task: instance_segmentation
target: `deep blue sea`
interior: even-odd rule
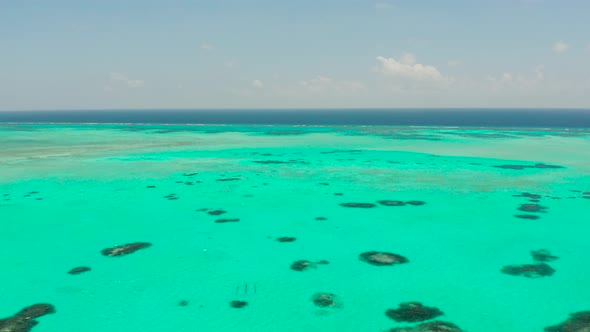
[[[590,110],[572,109],[406,109],[325,109],[237,110],[193,110],[156,109],[152,110],[91,110],[69,111],[0,111],[0,122],[32,122],[41,123],[45,122],[62,123],[142,123],[165,124],[259,124],[318,125],[404,125],[427,126],[469,126],[502,127],[590,127]]]

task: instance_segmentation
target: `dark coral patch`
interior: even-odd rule
[[[5,332],[28,332],[39,323],[35,319],[45,315],[52,314],[56,312],[54,306],[50,304],[36,304],[31,306],[30,306],[23,309],[13,316],[4,319],[0,319],[0,331]]]
[[[236,181],[241,180],[241,178],[223,178],[215,180],[219,182],[223,182]]]
[[[439,321],[432,321],[434,322],[423,323],[418,325],[414,327],[402,327],[390,329],[389,332],[464,332],[458,326],[452,323]]]
[[[147,248],[151,246],[151,243],[143,242],[136,243],[132,243],[118,246],[111,248],[103,249],[101,252],[102,255],[111,257],[122,256],[130,254],[135,252],[141,249]]]
[[[294,237],[281,237],[276,239],[278,240],[276,241],[281,242],[292,242],[296,241],[296,238]]]
[[[361,153],[364,151],[360,150],[333,150],[331,151],[324,151],[319,153],[323,154],[327,154],[344,153]]]
[[[157,187],[154,185],[149,185],[147,186],[146,187],[146,188],[151,189],[153,189]]]
[[[38,318],[42,316],[50,314],[54,314],[56,311],[54,306],[50,304],[36,304],[25,308],[18,312],[15,316],[17,316],[26,319],[33,319]]]
[[[333,195],[337,196],[341,196],[344,194],[342,193],[335,193]]]
[[[343,207],[356,208],[372,208],[376,207],[376,205],[371,203],[340,203],[339,205]]]
[[[230,304],[231,307],[234,308],[238,309],[243,308],[248,305],[248,303],[244,301],[231,301]]]
[[[535,261],[540,262],[548,262],[553,261],[559,259],[559,257],[555,256],[552,255],[549,250],[543,249],[539,249],[541,250],[535,250],[530,252],[531,255]]]
[[[537,213],[541,213],[546,211],[547,207],[539,205],[540,204],[522,204],[518,209],[518,210],[526,212]]]
[[[182,307],[187,306],[188,306],[189,302],[187,300],[183,300],[178,303],[179,306],[184,306]]]
[[[433,307],[429,307],[425,306],[418,302],[410,302],[406,303],[401,303],[399,309],[391,309],[387,310],[385,314],[390,318],[398,322],[419,322],[432,319],[437,317],[443,315],[443,312],[437,308]]]
[[[433,322],[425,323],[418,325],[418,328],[423,332],[462,332],[462,330],[456,325],[452,323],[446,322],[437,321]]]
[[[544,263],[540,263],[538,264],[531,264],[513,265],[509,265],[502,268],[501,272],[510,275],[517,276],[521,276],[529,278],[539,278],[548,276],[552,276],[556,271],[548,265]]]
[[[538,163],[534,165],[499,165],[493,166],[497,168],[508,169],[516,170],[531,169],[556,169],[565,168],[565,167],[557,165],[551,165],[540,163]]]
[[[304,271],[314,266],[315,265],[311,262],[306,260],[298,260],[300,261],[295,261],[295,262],[291,264],[290,268],[295,271]]]
[[[170,194],[163,197],[169,200],[177,200],[178,198],[179,197],[175,194]]]
[[[74,268],[69,271],[68,270],[68,274],[75,275],[81,274],[92,270],[91,269],[90,267],[77,267],[75,268]]]
[[[322,260],[315,262],[313,262],[305,260],[300,260],[293,263],[292,263],[290,268],[295,271],[304,271],[308,270],[312,268],[316,268],[318,264],[319,265],[326,265],[330,263],[326,260]]]
[[[210,215],[214,215],[215,216],[223,214],[227,212],[228,211],[220,210],[214,210],[206,212]]]
[[[254,163],[263,164],[270,164],[268,165],[277,164],[298,164],[307,165],[310,163],[305,161],[297,160],[281,161],[279,160],[256,160],[258,161],[253,161]]]
[[[544,331],[549,332],[586,332],[590,331],[590,311],[581,311],[583,312],[571,313],[569,319],[557,325],[544,328]]]
[[[381,200],[377,202],[384,206],[405,206],[406,204],[406,203],[402,201],[385,200]]]
[[[323,292],[319,292],[321,293],[317,293],[312,296],[312,301],[316,306],[324,308],[331,307],[340,307],[340,305],[336,295],[334,294]]]
[[[405,202],[410,205],[417,206],[425,205],[426,203],[423,201],[407,201],[409,202]]]
[[[514,197],[522,197],[532,199],[541,199],[541,195],[529,193],[528,192],[524,192],[518,195],[514,195]]]
[[[538,163],[533,166],[534,168],[543,169],[555,169],[566,168],[563,166],[555,165],[551,165],[540,163]]]
[[[215,223],[224,223],[235,222],[239,222],[240,220],[241,219],[234,218],[232,219],[219,219],[215,220]]]
[[[315,220],[320,221],[324,221],[328,219],[324,217],[323,217],[316,217]]]
[[[362,253],[358,256],[360,260],[373,265],[378,266],[388,266],[392,265],[408,263],[410,261],[405,257],[397,254],[382,252],[371,251],[369,252]]]
[[[493,167],[505,169],[521,170],[526,168],[530,168],[530,166],[522,165],[496,165]]]
[[[535,215],[515,215],[516,218],[532,220],[536,220],[541,218],[540,217]]]
[[[0,331],[5,332],[29,332],[32,328],[38,324],[38,321],[21,318],[14,316],[16,317],[11,317],[4,319],[0,319]]]

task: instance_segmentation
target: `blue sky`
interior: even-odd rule
[[[162,108],[454,107],[590,107],[590,0],[463,0],[449,1],[391,0],[375,1],[347,0],[250,1],[198,0],[189,1],[109,0],[94,1],[52,0],[0,0],[0,110],[45,109]]]

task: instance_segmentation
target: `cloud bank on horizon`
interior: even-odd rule
[[[415,1],[395,0],[366,1],[304,0],[295,2],[263,0],[195,1],[178,0],[149,2],[107,0],[91,3],[69,0],[55,0],[50,2],[32,1],[0,2],[0,44],[0,110],[49,109],[154,108],[242,108],[435,107],[571,107],[590,108],[590,24],[590,2],[583,0],[502,0],[486,1],[454,0],[443,2],[432,0]]]

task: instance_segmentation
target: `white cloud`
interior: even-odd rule
[[[415,56],[414,55],[409,53],[406,53],[401,56],[399,61],[404,64],[409,65],[415,65],[417,61]]]
[[[544,78],[544,66],[539,65],[533,69],[533,71],[535,74],[537,79],[539,80],[543,80]]]
[[[144,81],[142,80],[135,79],[131,79],[124,75],[124,74],[113,72],[111,72],[109,76],[111,84],[110,88],[112,88],[112,85],[123,85],[127,87],[134,88],[140,88],[144,86]]]
[[[396,9],[396,6],[393,4],[389,2],[382,1],[380,2],[375,3],[375,9],[378,10],[389,10]]]
[[[407,53],[402,56],[398,59],[392,58],[387,58],[380,56],[375,59],[379,62],[379,67],[376,68],[377,71],[386,76],[394,80],[391,82],[399,86],[418,88],[429,87],[443,87],[453,82],[452,79],[443,76],[437,68],[431,65],[426,65],[418,63],[414,55]]]
[[[570,45],[563,41],[559,41],[554,44],[553,49],[556,53],[562,53],[566,52],[569,49]]]
[[[203,50],[207,51],[211,51],[215,49],[215,46],[212,45],[207,43],[203,43],[205,44],[201,44],[200,48]]]
[[[264,87],[264,85],[262,81],[258,80],[255,80],[252,82],[252,86],[256,88],[260,88]]]
[[[225,67],[228,68],[233,68],[237,66],[237,63],[234,61],[233,61],[229,60],[231,61],[226,61],[224,64]]]
[[[447,63],[448,67],[457,67],[461,65],[463,63],[459,60],[449,60]]]
[[[309,80],[300,81],[299,85],[309,92],[316,93],[331,93],[342,94],[357,93],[366,89],[365,85],[359,82],[351,81],[343,81],[334,79],[326,76],[319,75]]]
[[[543,66],[536,66],[530,74],[515,74],[507,72],[497,76],[489,75],[486,79],[490,86],[492,91],[508,90],[511,91],[533,91],[539,88],[544,80],[544,70]]]

